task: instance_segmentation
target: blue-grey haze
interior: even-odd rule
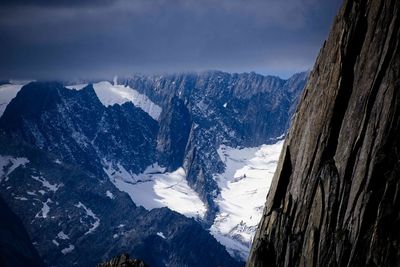
[[[128,75],[135,72],[146,73],[197,71],[208,69],[219,69],[232,72],[254,71],[265,74],[273,74],[287,77],[292,73],[311,68],[340,4],[340,0],[194,0],[102,0],[98,1],[2,0],[0,6],[0,79],[16,78],[35,79],[108,78],[115,74]]]

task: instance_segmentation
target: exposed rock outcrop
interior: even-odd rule
[[[263,218],[259,226],[247,266],[400,266],[400,159],[400,55],[399,51],[400,29],[400,2],[396,0],[378,0],[364,1],[346,0],[340,10],[330,34],[319,55],[304,92],[282,152],[276,173],[267,200]]]
[[[170,105],[165,108],[161,114],[160,121],[160,128],[157,140],[157,150],[159,153],[159,163],[164,166],[166,166],[168,171],[173,171],[182,166],[186,144],[188,140],[192,124],[191,115],[183,100],[182,100],[175,96],[173,96],[170,101]]]
[[[22,223],[6,204],[1,196],[0,198],[0,266],[5,267],[25,267],[23,266],[41,267],[45,266],[38,253],[34,247]]]
[[[148,267],[148,265],[146,265],[144,261],[137,259],[131,259],[128,254],[123,254],[121,255],[116,257],[112,259],[108,262],[101,263],[96,266],[98,267]]]

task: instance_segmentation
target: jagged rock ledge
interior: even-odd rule
[[[137,259],[133,259],[129,258],[129,254],[125,253],[112,259],[110,261],[98,264],[97,267],[148,267],[148,266],[144,261]]]

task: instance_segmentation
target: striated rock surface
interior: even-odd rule
[[[400,266],[400,92],[400,55],[399,51],[400,17],[400,2],[396,0],[382,0],[360,1],[346,0],[338,14],[330,34],[319,55],[304,92],[282,152],[277,170],[267,200],[263,218],[259,226],[247,266]]]
[[[191,115],[188,109],[185,105],[184,101],[174,96],[170,101],[170,105],[161,113],[160,124],[160,128],[157,140],[157,147],[159,162],[161,165],[166,166],[168,171],[173,171],[182,166],[182,164],[185,154],[185,147],[188,140],[192,124]]]

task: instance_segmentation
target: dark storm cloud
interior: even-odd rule
[[[116,1],[112,0],[95,0],[97,1],[89,0],[2,0],[0,3],[0,7],[13,7],[28,6],[51,7],[71,7],[88,6],[92,6],[102,4],[111,4]]]
[[[114,74],[125,75],[135,72],[166,72],[214,69],[239,72],[253,70],[258,72],[285,75],[312,67],[315,57],[327,34],[334,15],[340,5],[339,0],[322,1],[318,0],[149,0],[83,1],[58,1],[34,1],[19,0],[0,4],[0,78],[84,78],[109,77]]]

